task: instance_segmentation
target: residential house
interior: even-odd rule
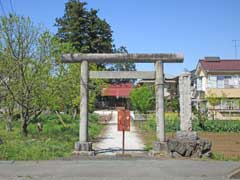
[[[195,102],[199,104],[205,101],[209,116],[216,119],[240,119],[240,60],[236,60],[221,59],[218,57],[207,57],[204,59],[200,59],[197,66],[195,73],[195,91],[194,95],[195,97]]]

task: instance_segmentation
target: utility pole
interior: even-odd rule
[[[234,44],[235,52],[235,59],[237,59],[238,53],[237,55],[238,51],[238,47],[239,47],[238,43],[240,40],[232,40]]]

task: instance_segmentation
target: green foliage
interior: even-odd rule
[[[193,130],[198,131],[216,132],[240,132],[240,121],[238,120],[206,120],[203,127],[198,126],[199,122],[196,120],[194,121],[193,122]]]
[[[0,22],[0,81],[8,97],[11,96],[11,100],[14,104],[18,104],[21,109],[23,120],[22,129],[24,134],[27,135],[27,128],[30,122],[30,118],[42,111],[47,104],[49,96],[51,95],[49,86],[50,72],[52,67],[51,60],[51,34],[38,26],[35,26],[33,22],[28,18],[11,14],[12,15],[1,17]]]
[[[221,103],[221,100],[226,98],[226,95],[223,91],[221,97],[218,96],[214,93],[211,92],[208,94],[209,95],[205,97],[209,104],[212,106],[213,110],[211,111],[212,115],[212,118],[214,121],[215,117],[215,113],[216,113],[215,111],[215,107]]]
[[[240,160],[240,156],[227,156],[223,154],[225,153],[213,152],[212,156],[210,157],[215,160],[226,161],[239,161]]]
[[[175,131],[180,130],[180,122],[179,118],[178,113],[165,113],[165,128],[166,132],[177,132]],[[155,114],[152,114],[148,116],[147,121],[141,122],[139,123],[143,123],[140,125],[141,129],[147,132],[156,131],[156,118]]]
[[[57,37],[64,42],[71,42],[78,52],[87,53],[108,53],[112,52],[112,31],[109,24],[104,20],[98,17],[98,11],[93,9],[87,10],[86,7],[87,3],[76,0],[69,0],[65,5],[65,12],[62,18],[56,18],[56,25],[58,28]]]
[[[111,71],[136,71],[136,67],[135,63],[130,62],[126,62],[124,63],[119,63],[109,64],[107,69]],[[134,83],[135,81],[135,79],[114,79],[109,81],[112,83],[124,83],[129,82]],[[124,46],[120,46],[122,47],[116,48],[114,46],[113,53],[128,53],[128,51],[126,47]]]
[[[174,97],[170,99],[165,98],[164,103],[165,111],[175,112],[179,112],[180,110],[179,99],[175,97]]]
[[[0,160],[44,160],[55,159],[61,157],[67,157],[71,155],[74,146],[74,142],[78,141],[79,131],[79,120],[74,119],[70,116],[65,114],[60,114],[66,124],[68,125],[67,128],[60,123],[56,114],[52,114],[48,115],[41,115],[36,121],[29,125],[29,136],[25,137],[21,136],[19,126],[20,122],[14,120],[13,127],[13,132],[5,132],[4,125],[3,121],[0,121],[0,136],[4,143],[0,147]],[[103,127],[102,125],[98,123],[99,117],[95,114],[89,114],[89,135],[91,140],[97,137],[101,131]],[[36,122],[40,122],[39,121],[43,122],[43,131],[39,134],[37,130]]]
[[[205,126],[201,126],[198,124],[200,124],[195,118],[193,121],[193,130],[196,131],[215,132],[240,132],[240,120],[205,120],[204,125]],[[179,130],[180,130],[180,121],[178,113],[165,113],[165,128],[166,132],[175,132]],[[153,114],[148,116],[148,120],[144,122],[140,122],[142,123],[141,128],[146,131],[155,131],[156,129],[156,121],[155,114]]]
[[[130,101],[134,110],[135,110],[142,113],[146,113],[148,111],[153,109],[155,104],[153,103],[155,102],[154,95],[154,89],[152,87],[142,86],[140,87],[138,87],[133,90],[130,95]]]

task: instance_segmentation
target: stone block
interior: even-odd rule
[[[191,145],[187,144],[186,147],[187,150],[186,151],[185,155],[186,157],[190,157],[191,156],[194,149]]]
[[[181,143],[180,143],[176,146],[175,151],[177,152],[183,156],[184,156],[184,155],[187,150],[185,144]]]
[[[201,155],[204,156],[202,157],[208,158],[212,157],[212,153],[213,152],[209,151]]]
[[[167,143],[168,145],[168,151],[171,152],[175,151],[176,148],[179,143],[176,139],[169,139]]]
[[[76,142],[75,145],[75,151],[92,151],[92,143],[90,142]]]
[[[206,139],[190,140],[189,140],[185,138],[178,140],[180,139],[175,139],[171,138],[173,139],[169,139],[167,143],[168,147],[168,152],[172,158],[174,153],[177,153],[183,157],[190,157],[197,158],[206,157],[210,157],[211,155],[211,147],[212,145],[210,141]],[[179,156],[175,154],[174,158]]]
[[[166,142],[163,142],[157,141],[153,143],[153,151],[160,152],[167,152],[168,150],[168,146]]]
[[[177,152],[173,152],[172,154],[171,152],[171,157],[176,158],[181,158],[182,157],[181,154],[180,154]]]
[[[197,132],[193,131],[177,131],[176,135],[176,139],[178,140],[193,141],[197,140],[198,139]]]
[[[200,150],[198,150],[194,152],[193,153],[191,157],[194,158],[201,158],[202,156],[202,154]]]
[[[95,152],[93,151],[74,151],[73,154],[79,156],[95,156]]]

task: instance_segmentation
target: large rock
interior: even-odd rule
[[[184,143],[178,143],[178,144],[175,149],[175,152],[177,152],[183,156],[184,156],[186,151],[187,151],[186,147]]]
[[[199,158],[203,156],[206,157],[210,157],[211,153],[211,142],[206,139],[193,140],[189,140],[183,139],[182,140],[176,139],[169,139],[167,143],[168,147],[168,152],[174,157],[179,157],[180,154],[183,157],[197,157]],[[176,154],[177,152],[177,156]]]

